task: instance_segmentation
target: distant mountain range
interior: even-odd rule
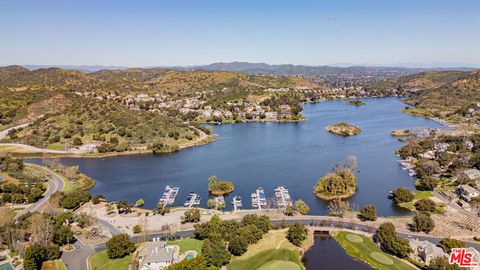
[[[354,78],[363,77],[391,77],[405,75],[409,75],[421,72],[432,71],[452,70],[465,71],[471,71],[475,69],[471,67],[448,67],[444,68],[440,67],[434,68],[402,67],[382,66],[348,66],[332,65],[318,66],[296,65],[287,64],[279,65],[272,65],[264,63],[234,62],[227,63],[215,63],[207,65],[191,66],[161,67],[167,69],[185,71],[201,70],[206,71],[223,71],[238,72],[257,75],[295,76],[334,77]],[[127,69],[131,67],[118,66],[84,65],[80,66],[70,65],[23,65],[23,67],[32,70],[50,67],[57,67],[65,69],[75,70],[89,73],[101,70],[116,70]]]

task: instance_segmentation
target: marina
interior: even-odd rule
[[[257,191],[251,194],[252,206],[254,208],[258,208],[259,210],[268,208],[267,207],[267,203],[264,190],[262,187],[260,187],[255,190]]]
[[[292,202],[288,189],[282,186],[278,186],[278,187],[274,189],[276,202],[278,208],[284,209],[289,206],[293,206]]]
[[[161,208],[173,205],[175,201],[175,199],[178,194],[180,188],[178,187],[172,187],[168,185],[167,185],[161,198],[159,199],[158,206],[159,207]]]
[[[200,204],[201,197],[197,194],[194,192],[190,192],[184,205],[186,207],[190,207],[188,208],[199,206]]]

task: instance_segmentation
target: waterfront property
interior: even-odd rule
[[[178,262],[179,258],[179,250],[176,250],[174,246],[168,246],[166,242],[158,239],[154,239],[154,241],[144,243],[140,248],[138,252],[139,270],[159,270],[164,268],[174,263]]]

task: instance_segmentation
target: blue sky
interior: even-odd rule
[[[0,65],[21,64],[91,65],[151,66],[194,65],[234,61],[263,62],[274,64],[295,64],[318,65],[341,63],[390,65],[400,63],[455,64],[480,66],[480,1],[474,0],[333,0],[329,1],[275,0],[226,0],[222,1],[186,0],[163,1],[129,0],[60,0],[56,1],[42,0],[1,0],[0,5]]]

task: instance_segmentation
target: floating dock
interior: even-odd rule
[[[172,187],[167,185],[162,196],[159,200],[158,205],[160,207],[165,207],[173,205],[176,197],[179,191],[179,187]]]
[[[189,208],[197,206],[201,205],[200,204],[201,197],[197,194],[194,192],[190,192],[184,205],[185,207],[189,207]]]
[[[292,202],[288,189],[282,186],[278,186],[278,187],[274,189],[276,202],[278,207],[282,209],[284,209],[289,206],[293,206]]]
[[[262,187],[260,187],[255,190],[257,191],[251,194],[252,203],[252,207],[257,208],[260,210],[262,209],[266,209],[267,207],[267,203],[264,190]]]
[[[234,208],[235,211],[242,207],[242,203],[241,198],[240,196],[235,196],[234,198],[233,196],[232,204]]]

